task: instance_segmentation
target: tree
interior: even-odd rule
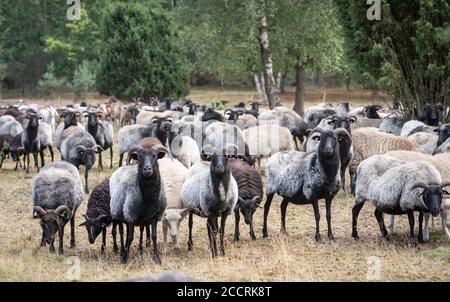
[[[42,79],[38,81],[38,90],[39,90],[47,97],[53,97],[54,93],[65,84],[66,80],[65,78],[58,78],[55,73],[55,66],[53,62],[52,62],[47,66],[47,70],[43,75]]]
[[[95,87],[96,69],[96,64],[92,62],[85,60],[78,66],[74,73],[72,87],[77,97],[83,96],[86,92],[90,91]]]
[[[171,18],[155,0],[152,6],[138,3],[114,3],[109,6],[102,22],[101,31],[102,36],[99,69],[96,81],[99,92],[106,95],[113,95],[130,101],[135,97],[143,97],[147,99],[151,97],[165,98],[182,96],[189,93],[189,72],[186,60],[171,25]]]
[[[382,0],[382,15],[380,21],[369,21],[366,17],[366,12],[369,7],[363,2],[351,2],[343,0],[335,0],[339,8],[340,17],[346,37],[346,53],[350,61],[355,62],[350,65],[353,74],[361,74],[358,78],[361,82],[368,82],[385,91],[395,100],[399,101],[403,105],[404,115],[411,115],[415,107],[421,108],[426,102],[441,102],[445,104],[450,104],[450,44],[446,32],[450,26],[450,3],[445,0],[426,1],[422,0],[403,1],[399,0]]]

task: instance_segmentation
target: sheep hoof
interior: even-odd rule
[[[113,252],[114,254],[118,254],[119,250],[117,246],[114,246],[113,248]]]
[[[328,238],[332,241],[335,241],[335,239],[333,235],[334,234],[329,233],[331,234],[328,234]]]
[[[418,247],[418,243],[419,243],[417,239],[418,238],[415,238],[411,239],[411,244],[413,248],[414,248]]]
[[[262,238],[266,239],[270,237],[269,236],[268,233],[263,233],[263,234]]]
[[[59,249],[58,252],[59,255],[64,255],[64,253],[63,249]]]
[[[240,240],[240,236],[239,235],[235,235],[234,238],[234,242],[238,242]]]
[[[71,242],[70,245],[70,247],[71,249],[76,248],[76,243],[75,242]]]
[[[315,237],[316,242],[321,242],[321,235],[320,234],[316,234]]]
[[[357,234],[352,234],[352,236],[355,241],[359,241],[360,239],[359,235]]]
[[[153,257],[154,262],[159,265],[163,264],[162,263],[158,254],[156,252]]]
[[[251,240],[255,241],[256,240],[256,236],[252,235],[254,236],[251,236]]]

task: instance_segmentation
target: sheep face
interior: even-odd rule
[[[204,122],[208,121],[213,120],[223,121],[223,116],[219,113],[210,108],[206,110],[204,114],[201,118],[201,121]]]
[[[355,116],[347,117],[348,116],[333,115],[328,122],[329,125],[333,127],[333,129],[336,129],[341,128],[345,129],[349,132],[351,132],[351,124],[355,124],[357,122],[357,118]]]
[[[25,117],[28,121],[28,127],[35,128],[37,128],[39,124],[39,121],[43,119],[43,116],[41,115],[36,114],[32,113],[27,113]]]
[[[70,127],[71,126],[77,126],[77,118],[78,118],[80,114],[77,112],[66,111],[61,114],[61,118],[65,119],[64,120],[64,129],[66,129]]]
[[[338,151],[338,139],[335,133],[331,131],[324,131],[318,139],[320,140],[319,148],[319,153],[323,155],[324,157],[329,158],[333,157]]]
[[[244,217],[244,220],[247,225],[249,225],[252,223],[253,215],[259,206],[261,202],[261,197],[257,196],[251,199],[244,199],[240,197],[238,198],[239,202],[239,207],[240,211]]]
[[[449,184],[428,185],[424,183],[419,183],[412,186],[412,190],[419,188],[423,189],[419,196],[421,196],[423,201],[430,213],[433,217],[437,217],[439,215],[441,207],[443,196],[443,188]]]
[[[379,110],[382,110],[382,107],[378,105],[371,105],[363,108],[362,115],[367,118],[372,119],[380,119],[380,117],[378,113]]]
[[[100,119],[104,117],[104,114],[100,112],[88,112],[87,111],[86,116],[88,120],[88,124],[87,122],[88,128],[94,128],[98,126],[98,119]]]
[[[88,239],[90,243],[90,244],[94,244],[96,239],[98,236],[107,225],[106,221],[105,223],[105,218],[106,220],[108,216],[103,214],[96,218],[89,218],[87,215],[83,215],[84,219],[85,217],[85,222],[84,222],[78,226],[85,226],[88,234]]]
[[[56,233],[58,232],[59,228],[64,226],[70,218],[70,212],[67,206],[61,204],[57,209],[53,210],[45,210],[41,207],[35,206],[33,210],[33,218],[40,218],[40,225],[43,231],[42,244],[51,244],[54,242]]]
[[[161,145],[156,145],[150,148],[145,148],[139,145],[137,145],[130,150],[129,154],[129,158],[138,161],[138,171],[139,175],[141,175],[145,178],[151,178],[153,175],[157,164],[157,160],[163,158],[167,154],[171,154],[166,148]]]
[[[137,116],[139,113],[139,109],[135,107],[131,107],[129,108],[128,108],[127,112],[131,113],[130,114],[132,124],[136,124]]]
[[[166,209],[165,213],[164,214],[163,221],[167,223],[169,227],[171,237],[173,238],[177,236],[179,227],[181,222],[186,216],[189,212],[189,210],[187,209]]]
[[[173,121],[173,119],[169,117],[156,117],[152,119],[152,124],[153,122],[156,126],[157,125],[159,131],[165,133],[170,134],[171,129]]]
[[[423,111],[425,115],[425,123],[430,126],[438,126],[440,118],[440,112],[444,112],[444,107],[441,103],[435,104],[430,104],[428,103],[424,106]]]
[[[231,121],[237,121],[241,115],[243,115],[245,112],[242,110],[233,110],[229,109],[225,111],[225,115],[228,115],[228,120]],[[244,103],[244,107],[245,109],[245,105]]]
[[[79,162],[84,165],[87,169],[91,169],[94,164],[95,164],[96,158],[96,153],[98,153],[104,150],[99,146],[97,146],[93,148],[88,148],[81,145],[77,147],[77,151]]]
[[[443,124],[445,125],[440,125],[438,129],[436,130],[435,130],[438,134],[438,138],[437,145],[438,147],[442,145],[450,136],[450,124]]]

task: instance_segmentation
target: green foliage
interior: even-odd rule
[[[76,96],[83,96],[86,92],[91,91],[94,87],[95,89],[96,69],[97,65],[93,62],[85,60],[78,66],[74,73],[72,87],[74,91]]]
[[[426,102],[435,102],[450,103],[450,3],[445,0],[438,0],[434,1],[424,0],[403,1],[399,0],[382,0],[382,21],[369,21],[366,17],[367,4],[363,1],[334,0],[339,8],[340,18],[346,37],[346,53],[351,63],[351,69],[354,76],[364,83],[369,83],[373,86],[385,90],[395,99],[400,101],[409,112],[413,106],[421,106]]]
[[[57,78],[55,74],[55,65],[52,61],[47,67],[47,70],[43,75],[42,79],[38,81],[38,90],[40,90],[45,96],[50,97],[54,95],[56,91],[60,88],[65,84],[66,80],[65,78]]]
[[[100,64],[96,82],[100,93],[130,100],[135,97],[143,97],[147,99],[151,97],[165,98],[187,95],[189,91],[189,72],[187,62],[171,26],[171,18],[158,3],[154,2],[151,8],[138,3],[116,3],[109,6],[102,22],[101,36],[102,36],[100,56]]]

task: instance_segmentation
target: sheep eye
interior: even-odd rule
[[[313,139],[316,141],[320,141],[320,137],[314,137]]]

